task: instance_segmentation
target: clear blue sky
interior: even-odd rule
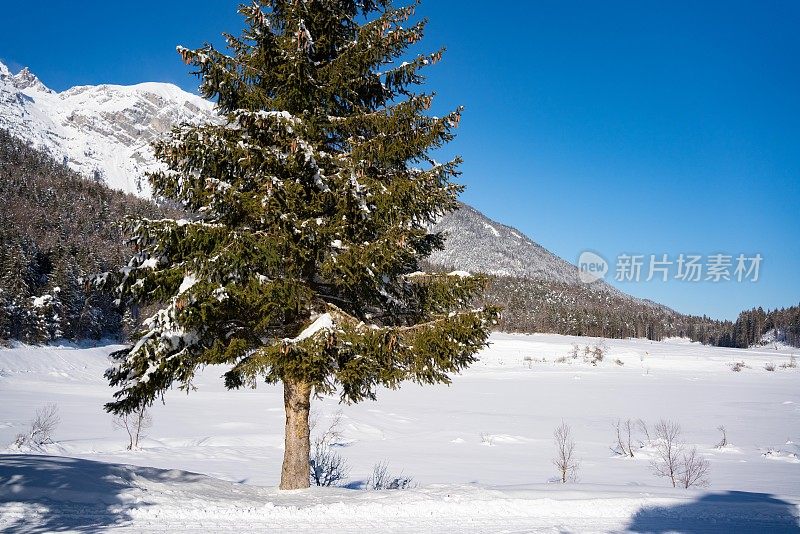
[[[759,305],[772,308],[800,303],[800,31],[800,2],[709,2],[571,2],[562,0],[500,3],[426,0],[419,11],[430,19],[426,43],[432,50],[446,44],[445,60],[430,71],[429,86],[438,92],[440,110],[462,103],[467,108],[457,139],[447,150],[465,157],[463,182],[469,187],[462,198],[495,219],[518,228],[555,253],[574,263],[583,249],[595,250],[614,263],[618,254],[760,254],[764,257],[758,283],[690,283],[686,282],[614,283],[629,293],[663,303],[683,312],[733,319],[741,309]],[[205,39],[220,44],[219,33],[240,28],[233,1],[70,2],[54,0],[45,2],[2,2],[3,30],[0,34],[0,59],[14,69],[27,65],[56,91],[80,84],[171,81],[193,92],[197,86],[174,51],[175,45],[200,46]]]

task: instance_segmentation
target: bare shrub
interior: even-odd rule
[[[599,344],[594,347],[586,346],[584,350],[584,362],[589,363],[595,366],[599,363],[603,361],[605,356],[605,348]]]
[[[573,344],[569,354],[573,359],[577,359],[578,358],[580,349],[578,344]]]
[[[772,372],[775,371],[776,367],[774,363],[772,362],[767,362],[764,367],[766,371]]]
[[[136,411],[126,414],[116,415],[112,421],[114,428],[124,429],[127,433],[129,438],[129,443],[126,450],[132,450],[139,449],[139,440],[146,437],[146,430],[152,427],[152,417],[148,410],[146,405],[142,404]]]
[[[340,410],[333,414],[330,424],[317,439],[319,441],[328,445],[332,445],[340,442],[342,439],[341,421],[343,416],[341,410]],[[315,413],[313,420],[310,423],[310,429],[312,433],[318,424],[319,420]]]
[[[14,444],[17,448],[24,447],[29,447],[34,448],[53,443],[53,435],[60,422],[57,405],[54,403],[50,403],[37,410],[35,417],[31,422],[27,433],[21,433],[16,436]]]
[[[310,482],[315,485],[327,487],[340,485],[347,477],[349,469],[345,460],[333,448],[342,438],[341,424],[342,414],[340,410],[334,414],[331,422],[327,429],[314,439],[311,455],[309,459],[309,472]],[[311,430],[315,429],[318,425],[319,419],[315,413],[309,425]]]
[[[624,362],[620,359],[618,358],[614,360],[614,363],[619,366],[623,366],[624,364]]]
[[[744,361],[739,361],[741,362],[733,362],[728,365],[730,366],[732,371],[736,372],[740,372],[747,367]]]
[[[488,446],[493,446],[494,444],[494,436],[490,434],[486,433],[481,433],[480,435],[482,444]]]
[[[634,457],[634,454],[632,446],[633,422],[628,418],[623,425],[625,433],[628,453],[630,457]]]
[[[604,352],[600,347],[596,347],[593,352],[593,362],[595,365],[600,362],[604,361]]]
[[[720,441],[716,446],[716,448],[723,448],[727,446],[728,444],[727,431],[725,425],[721,425],[716,429],[721,432],[722,436]]]
[[[644,442],[640,442],[642,446],[647,445],[649,446],[652,442],[652,441],[647,423],[641,418],[636,420],[636,426],[645,438]]]
[[[320,486],[328,487],[340,485],[347,477],[349,470],[345,460],[329,445],[318,439],[314,444],[311,457],[309,461],[310,465],[309,474],[311,483]]]
[[[694,447],[689,451],[683,453],[680,469],[677,478],[680,486],[687,489],[693,487],[703,487],[707,486],[709,482],[707,477],[710,466],[709,462],[698,454],[696,447]]]
[[[619,419],[613,424],[616,434],[617,445],[615,451],[619,454],[625,456],[634,457],[632,446],[633,422],[629,419],[623,422]]]
[[[577,480],[577,473],[579,466],[579,462],[575,457],[575,443],[571,434],[571,428],[567,424],[563,422],[554,430],[554,440],[556,447],[556,456],[552,461],[559,471],[561,483]]]
[[[402,490],[416,487],[412,477],[401,474],[396,476],[389,473],[388,468],[388,462],[385,461],[375,464],[372,475],[368,480],[366,484],[366,489],[371,490]]]
[[[654,427],[654,432],[656,443],[656,455],[651,464],[656,476],[669,478],[674,488],[677,486],[678,479],[680,472],[680,455],[683,451],[683,446],[680,440],[681,436],[681,428],[677,423],[667,420],[661,419]]]

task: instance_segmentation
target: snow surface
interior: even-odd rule
[[[102,375],[114,346],[13,347],[0,350],[0,443],[9,444],[23,430],[39,406],[56,401],[62,420],[53,444],[25,454],[10,448],[0,454],[0,531],[179,531],[416,532],[605,532],[610,531],[799,532],[800,464],[796,461],[800,428],[800,369],[767,371],[764,364],[787,362],[792,351],[764,348],[745,350],[713,348],[677,339],[659,343],[642,340],[604,340],[560,336],[494,334],[478,362],[447,386],[421,387],[409,384],[396,391],[379,391],[378,402],[341,407],[333,397],[314,401],[320,433],[341,409],[342,436],[335,447],[350,465],[349,487],[292,492],[276,491],[283,446],[282,390],[274,385],[227,393],[221,384],[222,367],[206,368],[195,381],[198,390],[188,395],[174,391],[152,409],[154,424],[140,451],[125,451],[126,435],[112,427],[111,417],[101,409],[112,393]],[[652,423],[665,416],[682,424],[684,439],[711,462],[710,487],[700,490],[678,490],[651,474],[649,448],[636,449],[635,458],[622,458],[612,453],[614,419],[641,418]],[[572,426],[581,463],[578,482],[564,485],[549,482],[554,476],[552,430],[563,420]],[[392,472],[413,476],[419,487],[403,491],[366,491],[359,489],[379,461],[388,460]],[[606,359],[596,367],[569,356],[573,345],[606,345]],[[722,449],[715,448],[719,425],[726,425],[730,444]],[[735,374],[727,364],[742,360],[749,366]]]

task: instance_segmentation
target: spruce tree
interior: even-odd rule
[[[414,91],[424,80],[420,70],[440,60],[441,52],[411,56],[408,48],[422,39],[425,22],[409,23],[417,6],[394,8],[389,0],[261,0],[239,8],[246,24],[241,36],[226,35],[229,55],[208,45],[196,50],[177,48],[184,61],[196,68],[202,96],[217,101],[219,123],[176,128],[169,139],[154,146],[166,169],[148,176],[155,195],[181,204],[191,215],[184,220],[136,220],[130,229],[136,253],[119,277],[120,304],[160,301],[166,305],[146,320],[134,346],[118,353],[107,377],[118,390],[107,411],[129,414],[175,385],[190,391],[196,371],[207,364],[226,364],[225,385],[229,388],[254,387],[258,380],[283,384],[286,416],[285,449],[280,488],[292,489],[309,487],[309,412],[311,397],[337,393],[346,404],[375,398],[377,386],[393,388],[408,380],[423,384],[443,383],[474,361],[498,315],[495,308],[472,309],[471,304],[487,280],[464,273],[436,274],[419,272],[419,262],[444,244],[444,236],[428,230],[438,217],[457,208],[459,159],[437,164],[430,153],[452,139],[461,114],[460,108],[440,118],[428,115],[433,95]]]

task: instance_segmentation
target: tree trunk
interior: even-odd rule
[[[285,429],[285,447],[280,486],[282,490],[304,489],[309,487],[309,469],[310,441],[309,418],[311,385],[303,382],[284,380],[284,398],[286,418]]]

